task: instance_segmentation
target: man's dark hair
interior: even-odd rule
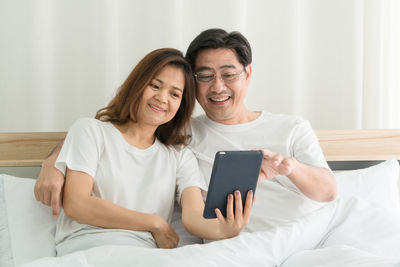
[[[198,53],[203,50],[208,49],[212,49],[223,48],[232,49],[235,53],[239,62],[245,67],[252,63],[252,54],[250,45],[248,41],[240,32],[236,31],[229,33],[222,29],[214,28],[213,29],[209,29],[202,32],[191,42],[187,50],[186,55],[186,59],[190,64],[193,69],[195,64]]]

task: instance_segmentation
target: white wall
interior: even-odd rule
[[[78,0],[0,0],[0,131],[65,131],[77,118],[86,116],[93,117],[96,111],[105,105],[133,67],[147,52],[160,47],[174,47],[184,51],[192,39],[201,31],[211,27],[222,27],[229,31],[239,30],[249,39],[253,49],[253,78],[246,102],[251,109],[302,115],[310,120],[314,128],[357,128],[400,127],[400,109],[395,109],[392,98],[400,96],[398,79],[385,62],[385,58],[393,58],[389,63],[398,68],[399,52],[391,46],[385,47],[387,55],[373,52],[385,49],[383,45],[374,48],[368,40],[376,40],[387,26],[397,22],[382,20],[382,15],[390,8],[389,18],[400,17],[399,4],[392,1],[334,0],[219,0],[167,0],[134,1]],[[385,72],[377,79],[367,66],[376,66],[377,61],[385,66],[378,70]],[[382,89],[377,86],[383,78],[392,82]],[[377,19],[378,24],[370,22],[369,17]],[[380,26],[372,32],[371,25]],[[393,119],[384,121],[390,113]],[[202,110],[197,107],[196,115]]]

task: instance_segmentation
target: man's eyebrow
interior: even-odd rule
[[[220,69],[224,69],[231,68],[236,69],[236,66],[232,64],[228,64],[230,65],[224,65],[220,67]]]
[[[207,71],[205,70],[209,71],[213,71],[214,70],[210,67],[206,66],[201,66],[195,70],[197,71],[195,72]],[[232,64],[226,64],[228,65],[223,65],[218,68],[220,69],[236,69],[236,66]]]
[[[173,86],[171,87],[175,90],[179,90],[177,91],[183,92],[183,90],[182,89],[175,86]],[[163,84],[165,83],[161,80],[157,78],[153,78],[162,84]]]
[[[211,71],[214,70],[210,67],[204,66],[200,66],[200,67],[196,69],[196,72],[206,71],[205,70]]]

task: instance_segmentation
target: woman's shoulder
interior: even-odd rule
[[[96,119],[87,117],[82,117],[84,118],[80,118],[75,121],[71,128],[90,129],[97,129],[102,128],[104,127],[106,123]]]
[[[103,133],[108,126],[109,122],[103,122],[99,120],[92,118],[88,118],[84,117],[86,118],[81,118],[75,121],[71,127],[68,132],[69,135],[78,136],[84,135],[89,136],[95,137],[95,136],[99,137],[103,136]]]

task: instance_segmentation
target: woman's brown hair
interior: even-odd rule
[[[188,126],[195,103],[195,86],[192,71],[190,66],[184,58],[182,53],[178,50],[170,48],[163,48],[152,51],[148,54],[138,63],[118,90],[115,96],[107,106],[97,111],[95,118],[102,121],[108,121],[120,125],[127,123],[130,119],[134,121],[137,115],[139,104],[144,91],[151,81],[165,66],[170,65],[181,69],[184,75],[185,81],[185,85],[180,106],[176,114],[171,121],[159,126],[154,135],[163,143],[167,145],[187,145],[189,137],[188,132]]]

